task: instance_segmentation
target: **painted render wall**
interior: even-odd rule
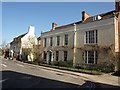
[[[32,45],[37,45],[38,42],[36,37],[35,34],[35,27],[34,26],[30,26],[28,30],[28,32],[25,36],[21,38],[21,44],[22,48],[32,48],[34,46]]]
[[[70,28],[65,28],[61,30],[61,29],[48,32],[42,34],[41,37],[41,44],[44,49],[43,50],[45,51],[54,50],[54,52],[54,54],[57,49],[59,52],[60,50],[59,55],[59,60],[63,60],[64,56],[64,52],[63,51],[67,50],[68,52],[68,60],[73,60],[74,65],[75,64],[80,63],[78,64],[83,64],[84,62],[84,50],[83,50],[79,48],[84,48],[86,50],[91,50],[92,48],[85,44],[84,39],[85,41],[85,32],[88,31],[94,30],[98,30],[98,41],[97,46],[102,47],[110,47],[108,46],[113,45],[113,50],[115,47],[115,33],[114,18],[111,18],[107,19],[98,21],[90,22],[92,23],[82,24],[77,24],[76,26],[76,30],[77,30],[74,34],[74,26],[68,27]],[[106,62],[110,61],[110,58],[106,57],[107,55],[108,57],[108,53],[105,52],[101,50],[99,50],[98,59],[98,64],[102,62]],[[68,34],[69,38],[69,44],[68,46],[70,47],[65,47],[64,44],[64,35],[67,34]],[[56,46],[56,36],[59,35],[60,35],[61,39],[60,46]],[[48,38],[51,38],[49,37],[53,37],[54,41],[53,44],[55,45],[51,46],[53,47],[49,46],[49,42]],[[47,38],[48,42],[47,40],[47,47],[43,47],[44,38]],[[74,38],[75,40],[74,35],[76,32],[76,42],[74,47]],[[54,60],[56,59],[55,56],[56,58],[55,54],[54,55]],[[92,45],[90,44],[89,44],[90,46]],[[94,45],[96,44],[91,44]]]
[[[13,41],[10,46],[10,50],[16,51],[14,53],[15,55],[20,54],[24,57],[24,53],[23,48],[33,48],[33,45],[37,45],[37,38],[36,38],[34,33],[35,29],[34,26],[30,26],[27,33],[25,34],[26,35],[21,38],[17,39],[13,39]],[[19,37],[19,36],[18,35],[18,37]],[[14,48],[15,47],[17,48]]]
[[[15,55],[19,54],[21,46],[21,41],[17,41],[17,42],[12,43],[12,45],[10,45],[10,50],[13,50],[15,53]]]
[[[98,43],[97,45],[101,47],[108,46],[110,46],[112,44],[114,45],[115,43],[115,37],[114,22],[114,18],[109,18],[111,19],[107,19],[93,22],[90,23],[77,25],[76,38],[75,54],[74,59],[74,64],[83,64],[84,62],[84,50],[82,49],[88,50],[92,50],[92,48],[88,46],[91,45],[95,45],[97,44],[92,44],[86,45],[84,41],[85,41],[85,35],[86,31],[97,30],[98,30]],[[108,54],[107,53],[100,50],[98,54],[99,54],[98,57],[98,61],[97,59],[98,63],[100,63],[106,61],[107,61],[111,60],[108,58]],[[112,47],[114,48],[114,46]]]
[[[68,60],[73,60],[73,56],[74,54],[73,50],[75,49],[73,49],[74,43],[74,34],[73,29],[74,31],[74,26],[69,26],[69,27],[62,29],[61,28],[56,30],[51,31],[43,33],[41,36],[41,42],[42,48],[45,48],[42,50],[47,51],[52,50],[52,51],[54,54],[54,62],[56,59],[56,52],[54,51],[59,51],[59,60],[64,60],[64,51],[68,51]],[[64,40],[65,36],[63,35],[68,34],[68,44],[66,47],[64,44]],[[58,46],[56,45],[57,37],[58,36],[60,36],[60,45]],[[53,46],[50,46],[49,42],[50,44],[50,37],[53,37]],[[48,46],[44,47],[44,38],[47,38],[47,44],[46,45]]]

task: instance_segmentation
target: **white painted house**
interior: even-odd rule
[[[33,45],[37,45],[37,39],[35,35],[35,27],[31,25],[30,27],[29,25],[28,32],[27,33],[20,35],[14,38],[12,42],[10,44],[10,54],[12,57],[16,57],[18,59],[26,59],[27,58],[27,54],[29,54],[24,51],[29,49],[28,53],[29,52],[31,51],[29,50],[33,48]]]

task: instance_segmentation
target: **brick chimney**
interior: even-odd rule
[[[87,12],[83,11],[82,14],[82,22],[83,22],[90,16]]]
[[[120,0],[116,0],[115,5],[116,12],[119,12],[120,10]]]
[[[53,22],[52,25],[52,29],[50,30],[55,30],[55,29],[57,26],[57,24]]]

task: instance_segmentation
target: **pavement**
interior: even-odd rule
[[[107,74],[99,75],[93,75],[81,73],[75,72],[64,70],[57,69],[48,67],[41,66],[29,64],[28,65],[35,67],[39,67],[44,69],[58,72],[63,73],[69,74],[82,77],[83,79],[87,81],[88,80],[92,80],[90,81],[101,83],[113,85],[120,86],[120,77],[111,75],[111,73]],[[14,61],[17,62],[19,61]],[[19,62],[22,63],[24,62]],[[26,62],[25,64],[27,64]]]
[[[19,87],[28,88],[32,87],[41,88],[65,88],[63,87],[70,88],[120,88],[120,77],[114,76],[113,76],[110,74],[96,75],[92,75],[81,73],[69,71],[63,70],[47,67],[41,66],[25,63],[19,61],[15,61],[4,59],[2,59],[2,64],[1,62],[2,69],[1,74],[2,72],[2,81],[1,79],[0,83],[3,83],[3,88],[11,88]],[[16,83],[16,85],[11,84],[13,83]],[[19,75],[19,79],[18,77]],[[23,84],[20,84],[21,83]]]

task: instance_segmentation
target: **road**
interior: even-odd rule
[[[38,66],[28,64],[17,61],[2,59],[0,59],[2,68],[1,72],[0,70],[0,75],[2,75],[2,77],[0,81],[0,84],[2,84],[2,88],[99,88],[103,86],[117,88],[119,87],[116,87],[99,83],[96,83],[89,80],[89,79],[87,80],[82,77],[65,73],[49,70],[42,68]]]

